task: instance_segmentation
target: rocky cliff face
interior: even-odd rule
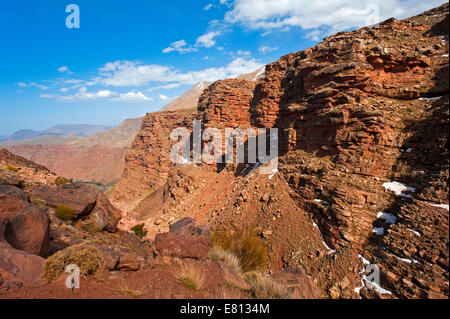
[[[123,178],[112,195],[113,202],[133,217],[132,222],[144,221],[149,229],[149,236],[168,229],[169,224],[181,217],[191,216],[201,220],[218,230],[247,222],[256,225],[270,248],[271,265],[275,269],[299,264],[318,282],[324,294],[333,297],[398,297],[424,298],[448,296],[448,209],[449,195],[448,180],[449,168],[448,155],[449,115],[448,92],[448,4],[414,17],[401,21],[391,19],[377,26],[331,36],[313,48],[290,54],[266,66],[264,79],[255,84],[244,80],[227,80],[214,83],[200,97],[196,114],[169,112],[148,114],[127,156]],[[275,127],[279,128],[280,170],[269,176],[261,174],[250,164],[236,171],[233,165],[226,170],[194,165],[172,165],[168,159],[170,145],[168,138],[171,129],[180,126],[189,128],[195,116],[211,127]],[[359,272],[366,263],[378,264],[380,271],[382,288],[370,289]]]
[[[115,187],[111,198],[114,204],[128,211],[136,206],[140,200],[150,194],[156,189],[164,185],[171,164],[170,157],[170,133],[174,128],[181,127],[187,127],[191,129],[195,113],[191,110],[177,112],[173,111],[150,113],[145,116],[143,120],[141,129],[135,138],[125,157],[126,165],[121,179]]]
[[[197,107],[199,118],[206,127],[211,127],[222,128],[218,126],[233,128],[250,126],[250,103],[253,98],[253,93],[255,86],[254,82],[243,80],[227,79],[229,80],[218,81],[209,86],[201,96],[198,102],[198,107]]]

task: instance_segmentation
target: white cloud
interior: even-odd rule
[[[21,87],[25,87],[23,88],[30,87],[34,87],[38,88],[42,90],[48,90],[49,88],[48,86],[40,84],[33,82],[26,84],[28,83],[21,82],[17,82],[16,84]]]
[[[58,72],[61,73],[69,74],[73,74],[73,72],[71,72],[68,66],[63,66],[59,68],[58,67]]]
[[[78,92],[70,95],[44,94],[39,95],[42,98],[55,99],[68,102],[81,101],[90,101],[102,99],[107,99],[115,101],[136,102],[152,101],[152,99],[146,96],[140,92],[136,92],[120,93],[108,90],[100,90],[96,92],[88,92],[87,87],[81,87]]]
[[[251,52],[249,51],[239,50],[235,53],[238,55],[246,56],[250,56],[251,54]]]
[[[167,96],[163,94],[159,94],[159,98],[162,100],[169,100],[171,99]]]
[[[144,93],[138,92],[129,92],[125,94],[119,94],[119,96],[115,98],[112,99],[118,101],[133,102],[138,102],[149,101],[153,101],[153,98],[148,97],[143,94]]]
[[[170,46],[164,49],[163,49],[162,53],[169,53],[175,51],[179,52],[180,53],[185,53],[190,52],[197,51],[197,49],[189,46],[187,46],[187,42],[183,39],[183,40],[176,41],[170,44]]]
[[[166,66],[156,65],[143,65],[139,62],[123,61],[117,61],[112,63],[108,63],[103,67],[99,69],[101,77],[96,81],[107,86],[140,86],[150,82],[157,82],[169,72],[170,68]]]
[[[225,18],[226,22],[242,24],[252,29],[259,29],[268,30],[277,28],[294,27],[300,27],[304,29],[316,29],[324,26],[331,32],[347,29],[355,27],[360,27],[382,21],[390,17],[403,18],[411,16],[441,4],[443,0],[432,0],[428,1],[416,0],[405,1],[397,0],[350,0],[346,1],[340,0],[314,1],[306,0],[234,0],[232,9],[226,13]]]
[[[152,92],[156,90],[167,89],[165,90],[177,88],[182,84],[178,83],[171,83],[171,84],[155,86],[156,87],[152,87],[146,90],[149,92]]]
[[[209,48],[214,46],[216,43],[217,42],[213,39],[217,36],[221,34],[221,32],[219,31],[211,31],[197,38],[196,42],[196,46]]]
[[[247,59],[240,57],[223,67],[216,67],[195,71],[182,72],[172,67],[152,64],[145,65],[140,62],[124,61],[118,61],[106,64],[99,69],[101,77],[97,82],[106,86],[141,86],[146,85],[152,82],[172,82],[171,85],[178,84],[194,84],[201,81],[207,81],[212,82],[219,79],[232,78],[242,74],[250,73],[264,65],[253,59]]]
[[[258,48],[258,51],[263,54],[267,54],[266,53],[278,50],[278,47],[276,47],[262,46]]]
[[[203,7],[203,10],[207,11],[211,9],[213,6],[213,4],[211,3],[206,5]]]
[[[314,30],[310,32],[305,35],[305,38],[309,38],[314,41],[319,41],[320,39],[320,35],[323,33],[319,30]]]

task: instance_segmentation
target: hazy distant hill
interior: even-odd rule
[[[10,142],[6,145],[0,143],[8,148],[13,153],[24,157],[47,167],[56,173],[77,180],[101,182],[107,184],[112,182],[120,178],[124,165],[125,153],[127,149],[140,129],[142,118],[136,118],[134,119],[127,119],[118,126],[110,130],[86,137],[80,137],[72,135],[58,136],[45,135],[30,139],[20,141]]]
[[[142,117],[138,118],[124,120],[120,125],[114,128],[104,132],[71,142],[71,144],[80,148],[84,148],[100,144],[111,147],[115,148],[119,148],[128,147],[132,142],[135,137],[141,126],[142,121]]]
[[[25,129],[17,131],[11,135],[0,140],[4,142],[19,141],[24,140],[33,139],[37,137],[46,135],[53,136],[63,136],[68,135],[82,137],[86,137],[100,133],[104,132],[113,128],[112,126],[96,125],[90,125],[82,124],[80,125],[58,125],[42,131],[37,131]]]
[[[55,135],[41,135],[31,138],[24,139],[18,140],[5,140],[0,142],[0,146],[4,146],[5,147],[15,145],[13,146],[24,145],[58,145],[67,143],[82,139],[82,137],[71,135],[65,135],[61,136]]]

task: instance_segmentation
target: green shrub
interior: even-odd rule
[[[254,227],[246,226],[241,229],[236,229],[226,232],[215,232],[212,237],[213,243],[213,247],[218,247],[224,250],[232,253],[238,257],[243,273],[251,271],[262,270],[266,267],[267,261],[267,250],[262,240],[257,234]]]
[[[7,169],[13,172],[17,173],[19,170],[20,169],[12,165],[7,165]]]
[[[148,231],[144,228],[145,224],[143,223],[144,224],[139,224],[132,227],[131,230],[141,239],[145,237],[147,235]]]
[[[98,251],[95,247],[84,244],[80,244],[78,245],[72,246],[58,252],[46,259],[46,260],[43,266],[43,272],[42,277],[49,283],[59,278],[64,273],[67,266],[71,264],[77,265],[80,269],[80,273],[82,276],[93,275],[99,270],[102,259]]]
[[[67,178],[63,177],[57,177],[55,180],[55,185],[60,186],[60,185],[64,185],[68,184],[69,180]]]
[[[74,211],[70,207],[64,206],[58,206],[55,211],[55,216],[64,221],[69,221],[73,219]]]

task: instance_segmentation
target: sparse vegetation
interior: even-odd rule
[[[102,261],[98,251],[95,247],[84,244],[74,245],[56,253],[47,259],[44,264],[42,277],[49,283],[57,279],[64,273],[67,266],[71,264],[77,265],[80,269],[80,274],[83,276],[94,275],[98,270]]]
[[[248,226],[241,229],[236,229],[226,232],[215,232],[213,235],[213,248],[220,248],[225,251],[233,253],[238,259],[243,273],[251,271],[262,270],[266,267],[267,261],[267,250],[262,240],[257,234],[254,227]]]
[[[292,292],[286,287],[280,285],[272,279],[258,272],[249,272],[244,276],[246,281],[250,284],[250,290],[252,297],[260,299],[260,298],[283,299],[287,299],[291,297]]]
[[[20,169],[12,165],[7,165],[7,169],[10,171],[17,173],[19,170]]]
[[[143,224],[139,224],[132,227],[131,230],[141,239],[142,239],[147,235],[148,231],[144,228],[145,226],[144,222]]]
[[[119,287],[121,291],[124,295],[126,295],[130,296],[134,298],[138,298],[142,293],[142,291],[138,289],[138,282],[134,275],[130,277],[126,278],[121,278],[119,283]]]
[[[90,221],[86,221],[81,224],[79,228],[85,231],[91,233],[89,234],[93,234],[101,232],[102,228],[94,223],[95,222]]]
[[[213,297],[216,299],[222,299],[227,300],[236,299],[240,299],[242,298],[241,293],[238,289],[227,289],[223,287],[216,293],[217,294]]]
[[[55,185],[59,186],[68,184],[69,182],[70,181],[66,178],[64,177],[57,177],[55,180]]]
[[[189,289],[193,291],[200,290],[205,286],[206,282],[206,278],[204,272],[199,268],[195,265],[191,263],[184,263],[174,269],[173,274],[176,279],[177,279]]]
[[[216,261],[220,261],[224,263],[234,269],[237,274],[241,274],[242,273],[242,269],[239,258],[233,253],[228,251],[226,251],[220,247],[212,247],[209,253],[209,258],[212,260]]]
[[[64,206],[58,206],[55,210],[55,216],[64,221],[69,221],[73,219],[74,211],[70,207]]]

